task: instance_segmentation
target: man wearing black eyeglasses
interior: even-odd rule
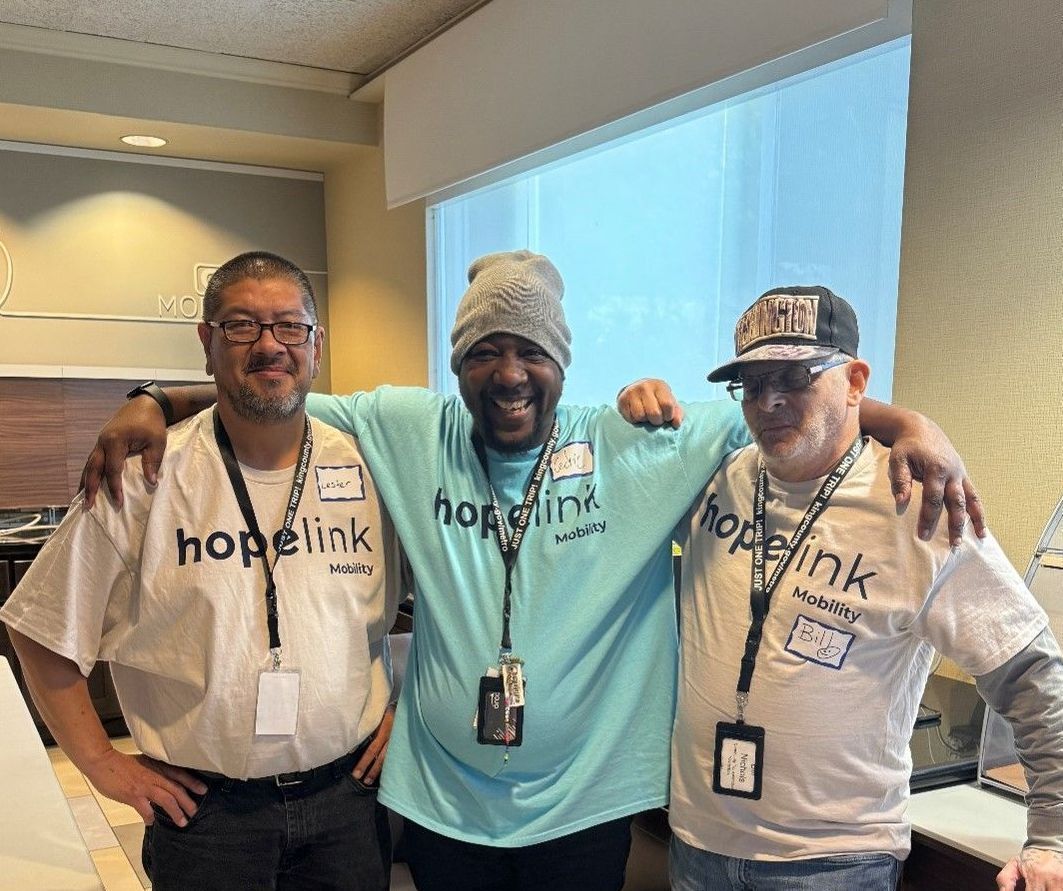
[[[319,368],[323,338],[310,281],[295,265],[271,253],[240,254],[219,268],[207,287],[198,333],[218,392],[217,410],[208,409],[171,428],[170,447],[151,486],[132,465],[126,472],[124,509],[101,497],[90,509],[78,500],[2,610],[35,700],[56,739],[74,763],[103,794],[134,807],[146,822],[142,861],[156,889],[318,888],[381,891],[389,882],[390,840],[375,785],[392,725],[390,664],[385,637],[395,618],[399,589],[394,531],[353,438],[306,415],[305,400]],[[143,754],[135,757],[114,749],[90,704],[86,679],[96,659],[108,659],[132,738]]]
[[[739,401],[754,444],[732,453],[720,465],[676,534],[683,549],[680,682],[673,745],[670,809],[672,888],[681,891],[752,888],[761,891],[868,889],[892,891],[910,847],[910,827],[905,816],[911,760],[908,744],[935,648],[973,675],[980,694],[1012,723],[1031,790],[1027,846],[997,879],[1000,889],[1014,889],[1021,873],[1029,889],[1063,889],[1063,842],[1058,815],[1063,808],[1063,664],[1045,615],[991,536],[980,540],[968,528],[954,547],[944,531],[920,542],[914,512],[898,513],[888,477],[888,452],[860,435],[859,410],[871,368],[858,357],[858,322],[850,305],[824,287],[795,287],[770,290],[742,315],[736,329],[736,357],[708,375]]]

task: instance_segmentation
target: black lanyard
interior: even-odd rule
[[[270,650],[273,655],[274,670],[279,669],[281,640],[279,635],[277,591],[274,576],[274,571],[282,549],[288,543],[301,498],[310,463],[313,440],[309,419],[305,419],[299,459],[293,480],[283,526],[275,539],[276,555],[271,567],[267,554],[267,541],[261,532],[253,506],[230,439],[215,407],[213,416],[214,430],[224,464],[245,523],[260,548],[260,554],[266,582],[265,597]]]
[[[826,506],[834,492],[854,465],[863,447],[862,438],[858,435],[846,453],[824,482],[781,555],[770,578],[765,582],[764,544],[765,540],[767,473],[761,461],[755,487],[753,509],[753,548],[751,566],[750,603],[752,619],[745,646],[736,693],[738,723],[744,723],[744,709],[747,702],[764,626],[773,593],[799,547]]]
[[[495,522],[496,537],[505,566],[505,581],[502,612],[503,622],[500,648],[504,651],[512,650],[510,630],[512,575],[519,549],[530,520],[532,509],[537,499],[546,470],[559,438],[559,422],[555,419],[552,430],[541,450],[530,480],[511,536],[507,535],[506,524],[495,491],[490,481],[489,467],[484,442],[477,432],[472,435],[475,450],[488,482]]]

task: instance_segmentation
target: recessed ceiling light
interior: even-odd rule
[[[121,141],[126,144],[138,147],[142,147],[157,148],[167,145],[167,140],[159,137],[146,135],[127,135],[121,137]]]

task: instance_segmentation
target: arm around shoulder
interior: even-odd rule
[[[140,454],[144,478],[154,486],[166,446],[167,417],[163,406],[151,392],[145,391],[132,398],[112,416],[101,431],[83,469],[79,487],[84,490],[86,507],[92,508],[101,482],[106,479],[108,489],[119,508],[123,503],[122,473],[126,461],[131,455]],[[174,421],[180,421],[214,404],[216,400],[216,389],[213,384],[167,387],[163,391],[170,404]]]
[[[956,545],[961,541],[963,528],[969,515],[978,537],[984,537],[987,532],[981,502],[960,456],[940,427],[924,415],[896,405],[888,405],[866,397],[860,402],[860,422],[862,431],[890,448],[890,476],[893,493],[899,506],[907,505],[911,496],[911,484],[913,477],[922,481],[923,486],[918,528],[919,537],[926,541],[933,535],[943,505],[947,511],[951,544]]]

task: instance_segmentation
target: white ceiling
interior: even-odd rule
[[[487,2],[479,0],[103,0],[0,0],[0,140],[244,163],[322,171],[348,160],[378,143],[378,108],[371,104],[382,101],[382,77],[360,93],[352,95],[372,75]],[[137,149],[122,145],[118,138],[131,132],[160,135],[170,141],[164,149]]]
[[[480,5],[479,0],[125,0],[121,2],[100,2],[96,0],[0,0],[0,22],[63,32],[116,39],[364,75],[372,73],[471,7]]]

